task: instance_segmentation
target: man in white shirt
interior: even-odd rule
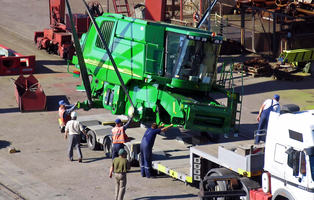
[[[71,115],[71,120],[67,122],[65,129],[65,139],[69,138],[68,139],[68,157],[70,161],[73,161],[73,148],[74,146],[77,150],[78,156],[79,157],[78,161],[81,162],[82,162],[82,155],[80,147],[80,137],[81,131],[84,135],[88,136],[87,135],[82,125],[79,121],[75,120],[77,119],[77,114],[76,112],[72,112]]]
[[[266,133],[267,128],[268,124],[269,116],[271,111],[275,112],[280,113],[280,107],[279,102],[280,96],[276,94],[275,94],[273,98],[274,99],[269,99],[265,100],[263,104],[261,105],[257,119],[259,123],[257,132],[257,135],[255,139],[255,144],[257,144],[260,142],[261,138],[258,134]]]

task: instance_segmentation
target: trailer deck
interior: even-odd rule
[[[264,156],[260,154],[255,155],[251,155],[254,140],[248,140],[234,141],[237,138],[229,139],[233,141],[214,143],[208,143],[201,145],[194,145],[205,141],[201,133],[188,131],[177,128],[170,128],[167,132],[157,135],[153,149],[153,160],[152,167],[159,173],[167,174],[169,176],[187,183],[192,183],[195,181],[199,181],[199,177],[195,177],[195,167],[194,156],[202,158],[226,167],[240,174],[250,177],[260,172],[260,166],[255,166],[256,158],[258,162]],[[127,121],[127,117],[122,115],[120,116],[116,116],[108,114],[100,114],[96,115],[79,116],[78,120],[84,125],[93,130],[96,134],[97,141],[102,144],[104,134],[107,135],[111,133],[112,126],[108,126],[114,124],[114,120],[118,117],[124,121]],[[132,126],[125,131],[131,140],[131,141],[125,144],[128,148],[132,159],[139,160],[140,144],[143,136],[146,130],[146,126],[136,127],[132,127]]]

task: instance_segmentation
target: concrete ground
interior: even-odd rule
[[[48,54],[44,51],[37,50],[33,42],[33,32],[47,28],[49,22],[47,1],[29,0],[0,0],[0,44],[11,48],[20,53],[27,55],[35,54],[37,62],[35,75],[44,89],[48,104],[47,111],[39,112],[19,112],[14,94],[14,85],[11,78],[16,80],[17,76],[0,76],[0,83],[0,199],[27,199],[31,200],[48,199],[113,199],[114,193],[114,180],[109,179],[108,174],[111,160],[104,158],[102,151],[91,151],[84,145],[82,150],[84,158],[82,163],[67,161],[66,154],[67,143],[59,132],[57,121],[58,100],[67,98],[71,102],[85,100],[85,93],[75,92],[75,86],[81,82],[66,72],[66,63],[57,56]],[[259,78],[245,77],[241,133],[241,138],[251,138],[253,131],[256,127],[256,117],[259,107],[263,101],[277,93],[281,95],[281,104],[294,103],[300,105],[302,109],[314,108],[313,104],[314,100],[313,78],[307,77],[301,82],[275,81],[270,78]],[[197,199],[197,189],[180,182],[164,176],[153,179],[145,179],[140,177],[139,168],[133,168],[128,175],[128,181],[125,199]],[[70,0],[74,12],[83,12],[83,4],[79,1]],[[79,115],[85,115],[106,112],[104,109],[87,111],[78,110]],[[21,151],[13,154],[8,153],[8,147],[14,147]],[[240,79],[236,79],[235,85],[239,87]],[[106,0],[100,2],[105,5]],[[239,55],[234,59],[240,59]]]

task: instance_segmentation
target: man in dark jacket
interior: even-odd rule
[[[141,173],[142,177],[146,177],[149,178],[151,177],[152,163],[152,148],[153,148],[156,136],[158,134],[165,131],[169,128],[173,126],[171,123],[171,125],[167,127],[163,127],[163,125],[159,127],[158,128],[156,123],[153,123],[151,127],[146,130],[142,139],[140,147],[141,154]]]

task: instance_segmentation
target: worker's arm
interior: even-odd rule
[[[173,126],[173,124],[170,124],[170,125],[161,129],[161,133],[162,132],[168,131],[166,130]]]
[[[126,130],[130,124],[133,118],[132,116],[131,119],[130,117],[128,121],[123,127],[123,129]]]
[[[75,105],[72,104],[70,105],[66,105],[66,110],[65,111],[68,115],[70,113],[76,108],[77,104],[73,104]]]
[[[127,170],[128,172],[131,168],[131,163],[127,161]]]
[[[69,130],[65,130],[65,133],[64,138],[67,139],[68,131]]]
[[[84,128],[81,123],[79,123],[79,127],[81,132],[87,137],[88,137],[88,136],[85,129]]]
[[[165,124],[163,122],[162,124],[158,126],[158,130],[159,129],[163,128]]]
[[[113,163],[112,165],[109,172],[109,177],[112,178],[113,170]]]
[[[257,117],[257,121],[259,122],[260,120],[261,114],[265,106],[265,103],[263,103],[259,110],[259,113]]]

